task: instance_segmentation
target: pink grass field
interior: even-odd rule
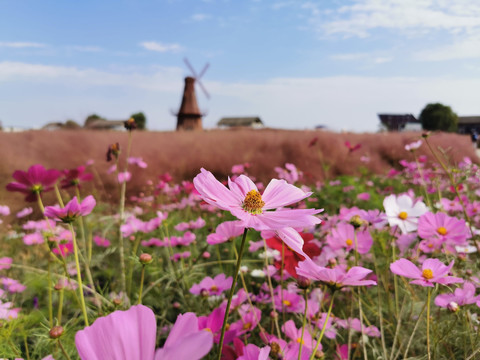
[[[259,130],[235,129],[231,130],[215,130],[196,132],[164,132],[134,131],[131,156],[140,157],[149,165],[145,170],[129,165],[134,177],[127,187],[129,193],[137,194],[148,179],[155,181],[158,175],[169,172],[176,181],[191,180],[203,166],[220,177],[229,175],[232,165],[248,162],[252,165],[248,170],[249,174],[265,182],[275,176],[274,167],[292,163],[305,173],[305,182],[311,183],[344,174],[356,174],[361,166],[381,175],[394,167],[399,167],[398,161],[402,159],[414,159],[403,147],[420,137],[422,133],[385,133],[371,134],[335,133],[323,131],[307,131],[263,129]],[[94,160],[93,166],[98,174],[95,181],[96,190],[105,188],[104,198],[117,197],[113,174],[106,173],[112,163],[106,163],[106,153],[108,145],[116,142],[120,143],[122,162],[126,152],[128,133],[108,131],[30,131],[18,133],[0,133],[0,140],[2,156],[0,166],[0,204],[9,205],[13,211],[22,208],[25,204],[21,195],[17,193],[8,193],[5,189],[6,184],[14,179],[10,176],[16,169],[27,170],[29,166],[38,163],[48,168],[66,169],[85,164],[89,159]],[[430,141],[433,146],[444,148],[454,164],[467,155],[475,162],[479,161],[468,136],[443,133],[431,134]],[[362,148],[350,153],[345,145],[346,140],[353,145],[360,144]],[[424,144],[417,153],[432,156]],[[365,163],[360,161],[361,156],[368,156],[371,162]]]

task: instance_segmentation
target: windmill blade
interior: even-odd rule
[[[208,100],[209,98],[210,100],[210,96],[209,94],[201,82],[197,79],[196,83],[197,83],[204,93]]]
[[[187,58],[185,58],[183,59],[185,63],[193,75],[194,78],[198,78],[198,77],[193,67],[190,63]]]
[[[199,80],[205,73],[209,67],[210,65],[211,64],[207,63],[206,64],[202,70],[197,77],[197,80]]]

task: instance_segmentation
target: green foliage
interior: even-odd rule
[[[146,129],[146,117],[143,112],[139,112],[139,113],[132,114],[131,117],[132,118],[134,119],[137,126],[137,129],[143,130]]]
[[[456,113],[452,110],[450,106],[447,106],[440,103],[432,103],[427,105],[422,111],[419,119],[422,124],[423,130],[437,130],[449,132],[456,132],[458,127],[458,117]]]

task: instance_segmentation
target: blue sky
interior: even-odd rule
[[[428,102],[444,102],[460,115],[480,115],[480,0],[376,0],[324,1],[208,0],[104,1],[0,0],[0,119],[4,126],[38,127],[48,122],[72,119],[80,123],[90,114],[96,113],[110,119],[123,119],[138,111],[145,112],[150,130],[173,130],[177,120],[170,114],[179,108],[183,86],[183,77],[191,74],[182,59],[186,56],[198,72],[207,62],[211,65],[201,80],[212,96],[209,100],[197,90],[200,107],[207,113],[203,127],[212,128],[221,117],[259,115],[270,128],[307,129],[322,124],[334,130],[377,131],[379,122],[376,113],[383,112],[418,114]]]

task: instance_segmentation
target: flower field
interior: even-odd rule
[[[30,164],[21,163],[2,180],[8,194],[0,198],[0,235],[0,358],[103,360],[107,359],[174,360],[207,359],[480,359],[479,315],[480,311],[480,241],[480,169],[470,143],[460,141],[457,147],[440,146],[442,134],[393,135],[396,140],[367,141],[359,135],[327,141],[324,133],[309,133],[288,146],[284,137],[277,145],[282,154],[269,154],[269,143],[254,154],[225,161],[229,152],[211,156],[212,142],[202,148],[185,141],[185,152],[193,151],[195,170],[181,160],[170,169],[158,163],[176,155],[167,146],[163,154],[143,152],[150,134],[127,130],[119,144],[112,137],[96,159],[78,163],[79,152],[55,153],[58,163],[40,163],[32,152]],[[260,131],[241,134],[254,140]],[[248,152],[249,141],[244,140],[242,151]],[[89,151],[100,146],[93,140]]]

